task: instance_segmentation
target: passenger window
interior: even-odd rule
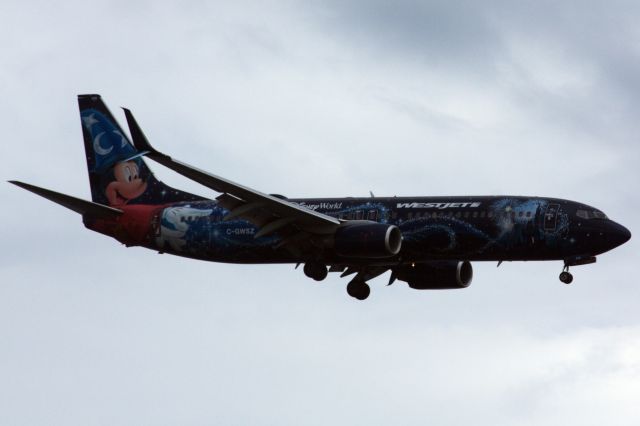
[[[397,212],[395,211],[393,211],[391,215],[392,220],[393,219],[397,219]]]
[[[357,221],[358,220],[362,220],[363,216],[363,211],[361,210],[357,210],[355,216]]]
[[[464,218],[468,218],[469,216],[469,211],[465,211],[464,214]]]
[[[408,219],[412,219],[413,217],[413,212],[409,212],[408,215]]]
[[[529,218],[530,218],[532,214],[531,211],[527,211],[526,213],[526,217]]]
[[[483,218],[485,217],[486,213],[487,212],[483,211],[481,212],[480,213],[480,217]]]
[[[460,218],[462,214],[460,211],[457,211],[455,214],[456,218]]]
[[[487,217],[490,218],[494,217],[493,216],[493,212],[491,211],[490,211],[487,213]]]
[[[523,213],[521,210],[518,214],[519,217],[523,217]]]
[[[377,219],[377,211],[375,210],[369,210],[368,215],[368,220],[372,221],[376,221]]]
[[[473,218],[477,218],[478,214],[477,210],[476,212],[475,210],[473,213]]]

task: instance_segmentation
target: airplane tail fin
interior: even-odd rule
[[[183,201],[196,201],[204,198],[174,189],[157,180],[142,158],[145,152],[138,152],[117,122],[99,95],[95,94],[78,95],[78,99],[92,198],[93,202],[115,207],[134,204],[162,204]],[[139,127],[131,130],[138,132]]]

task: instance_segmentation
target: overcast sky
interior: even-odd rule
[[[122,123],[121,105],[131,108],[153,144],[179,159],[263,191],[295,197],[393,195],[523,194],[568,198],[596,206],[637,235],[640,173],[640,3],[632,1],[441,2],[413,1],[258,2],[0,1],[0,178],[24,181],[90,199],[76,94],[100,93]],[[637,239],[600,257],[597,264],[573,268],[575,282],[568,287],[557,281],[562,262],[475,264],[474,282],[467,290],[432,292],[413,291],[401,282],[385,288],[387,276],[371,281],[372,295],[364,304],[346,296],[346,280],[333,275],[319,285],[291,266],[244,266],[199,262],[118,245],[116,241],[84,229],[78,215],[8,184],[0,184],[0,424],[30,425],[203,424],[255,425],[638,425],[640,419],[640,291],[637,278]],[[212,197],[216,194],[152,163],[157,176],[172,185]]]

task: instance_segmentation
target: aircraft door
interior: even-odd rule
[[[557,223],[559,207],[559,204],[549,204],[544,215],[544,223],[543,227],[545,231],[555,231]]]

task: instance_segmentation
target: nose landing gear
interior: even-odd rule
[[[573,280],[573,276],[569,271],[569,266],[565,264],[563,271],[560,273],[559,278],[562,283],[567,284],[571,284]]]
[[[596,257],[588,255],[580,255],[569,257],[564,259],[564,265],[563,272],[559,276],[560,281],[565,284],[569,284],[573,281],[573,277],[569,270],[569,266],[575,266],[591,264],[596,262]]]

